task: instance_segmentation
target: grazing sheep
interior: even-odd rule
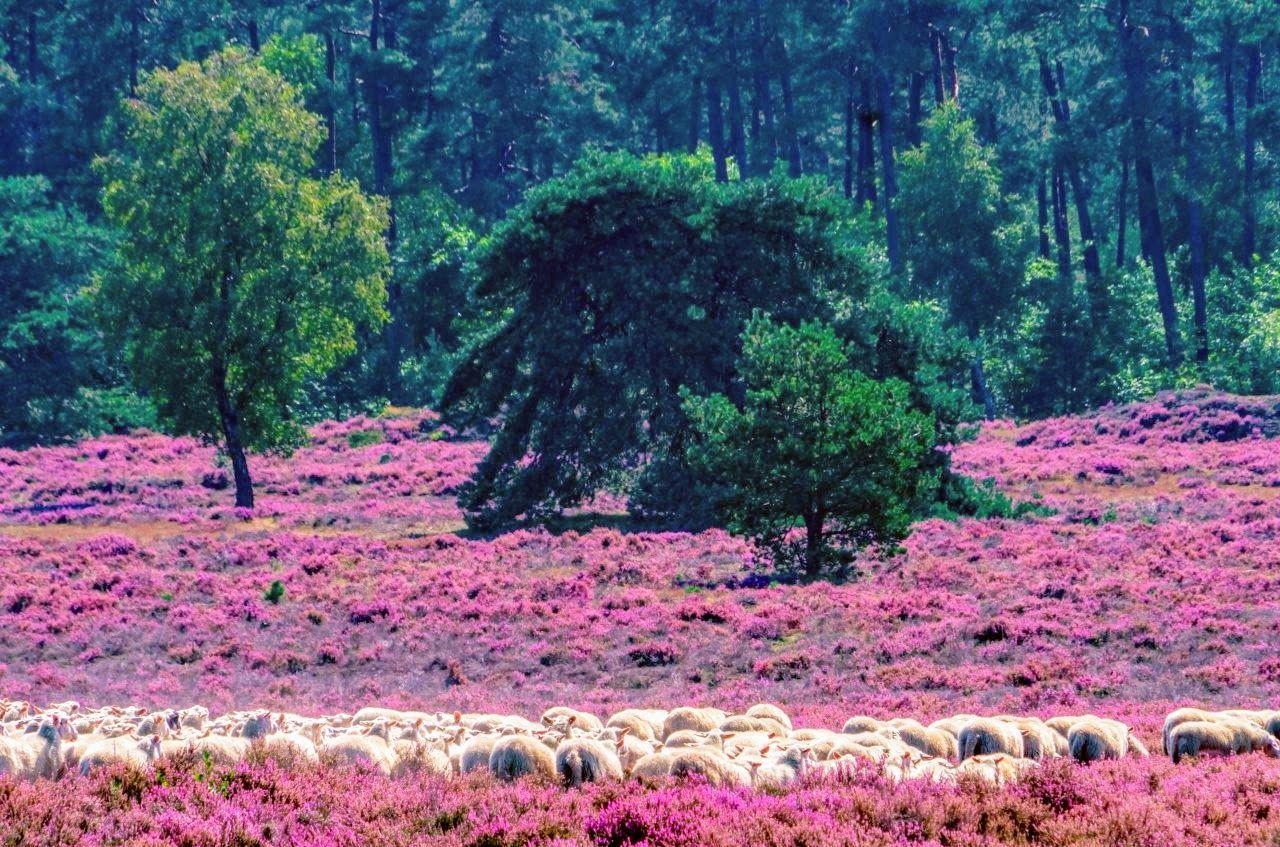
[[[812,743],[826,740],[833,741],[840,734],[828,729],[818,728],[801,728],[803,729],[794,730],[788,735],[787,740],[792,742],[803,743]]]
[[[1065,741],[1067,739],[1071,726],[1087,716],[1074,715],[1072,716],[1054,716],[1045,720],[1044,724],[1057,734]]]
[[[322,756],[331,757],[345,763],[372,767],[387,776],[391,775],[397,764],[394,752],[385,738],[375,734],[346,733],[323,741],[319,752]]]
[[[898,732],[901,739],[904,743],[929,756],[950,760],[958,757],[958,740],[955,736],[939,728],[922,726],[918,721],[910,719],[896,719],[890,722]]]
[[[555,758],[551,751],[541,742],[527,735],[509,735],[501,737],[494,745],[489,760],[489,768],[495,777],[504,781],[510,781],[527,776],[539,776],[549,779],[554,779],[557,773]]]
[[[561,742],[554,753],[555,768],[558,775],[568,786],[577,787],[586,782],[617,781],[623,778],[622,765],[617,754],[602,742],[587,738],[572,738]]]
[[[480,734],[469,739],[461,746],[459,761],[457,766],[460,773],[465,774],[488,768],[490,756],[499,736],[490,734]]]
[[[679,750],[660,749],[639,759],[628,772],[630,777],[647,784],[652,784],[670,776],[672,765]]]
[[[393,742],[392,748],[395,758],[395,763],[392,769],[392,776],[401,777],[413,774],[432,774],[440,776],[447,776],[453,774],[453,764],[447,753],[434,743],[423,740],[411,739],[401,739]]]
[[[668,713],[664,710],[646,709],[624,709],[612,715],[606,723],[606,727],[614,727],[620,729],[626,728],[636,737],[646,741],[655,740],[662,736],[664,724]]]
[[[679,730],[667,735],[663,746],[669,749],[709,746],[717,746],[722,736],[717,734],[707,733],[690,730]]]
[[[0,738],[0,775],[7,774],[19,779],[33,781],[39,778],[53,779],[59,775],[63,766],[62,744],[64,722],[59,714],[41,721],[35,731],[15,738]]]
[[[315,742],[305,734],[294,732],[277,732],[253,739],[254,743],[260,744],[268,755],[279,760],[283,763],[304,762],[316,765],[319,761],[319,754]]]
[[[630,775],[638,762],[646,756],[651,755],[655,750],[655,742],[636,738],[628,734],[622,734],[615,739],[615,749],[623,768],[624,773]]]
[[[134,736],[124,736],[102,740],[87,749],[79,758],[79,771],[82,776],[87,775],[100,768],[121,764],[125,764],[139,768],[146,768],[160,756],[161,740],[156,734],[144,737]]]
[[[589,733],[599,732],[605,726],[598,717],[592,714],[564,707],[552,707],[544,712],[541,717],[541,721],[544,726],[553,726],[565,724],[573,728]]]
[[[726,734],[730,733],[763,732],[776,737],[781,737],[787,732],[780,723],[772,719],[750,717],[742,715],[729,716],[718,728],[719,732]]]
[[[1038,718],[1006,715],[997,718],[1015,726],[1023,738],[1024,757],[1035,760],[1062,755],[1059,751],[1063,746],[1069,748],[1069,744],[1059,745],[1058,734]]]
[[[1190,721],[1176,725],[1170,733],[1168,744],[1173,764],[1178,764],[1184,756],[1198,756],[1207,754],[1230,755],[1261,751],[1272,757],[1280,758],[1280,741],[1255,724],[1242,720],[1221,719],[1209,721]]]
[[[1025,770],[1034,765],[1034,761],[1001,753],[980,754],[966,758],[957,768],[957,775],[973,774],[996,785],[1005,785],[1016,780]]]
[[[1170,713],[1165,719],[1162,729],[1162,750],[1167,755],[1171,754],[1170,737],[1173,730],[1180,724],[1190,722],[1214,721],[1219,717],[1216,713],[1197,708],[1179,708]]]
[[[814,764],[812,752],[802,745],[794,745],[775,758],[769,760],[759,756],[748,757],[747,764],[750,769],[752,785],[759,789],[780,790],[794,783],[804,775]]]
[[[1280,739],[1280,710],[1274,714],[1274,715],[1267,723],[1265,728],[1270,734],[1279,739]]]
[[[624,730],[636,738],[647,741],[651,741],[657,738],[661,732],[661,724],[656,725],[637,714],[632,710],[625,710],[610,716],[606,723],[606,729]]]
[[[842,727],[841,732],[847,734],[857,734],[867,732],[878,732],[886,723],[870,716],[859,715],[848,718]]]
[[[255,714],[246,720],[239,733],[241,737],[248,739],[258,739],[279,731],[283,723],[283,714],[278,721],[269,712],[263,711]]]
[[[735,763],[722,753],[706,748],[686,748],[675,751],[670,766],[670,776],[677,777],[692,775],[699,775],[713,787],[730,786],[750,786],[752,777],[747,769]]]
[[[752,706],[744,713],[746,717],[770,720],[780,725],[788,733],[792,731],[793,725],[789,717],[782,709],[775,705],[766,703],[760,703]]]
[[[1105,759],[1120,759],[1132,752],[1143,757],[1149,752],[1128,726],[1119,721],[1088,715],[1074,723],[1068,733],[1068,746],[1071,757],[1080,762],[1090,762]]]
[[[249,739],[223,735],[208,734],[192,739],[187,745],[198,757],[218,766],[231,766],[243,761],[248,754],[250,746]]]
[[[673,733],[682,730],[691,730],[699,732],[708,732],[720,726],[729,717],[723,711],[713,708],[680,707],[669,712],[663,724],[662,736],[664,740]]]
[[[958,741],[959,757],[961,761],[980,755],[1001,754],[1017,759],[1023,758],[1025,750],[1022,736],[1017,727],[1004,721],[990,718],[977,718],[968,722],[961,730]]]

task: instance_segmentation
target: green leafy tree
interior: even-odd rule
[[[190,62],[146,76],[123,112],[124,149],[99,163],[106,183],[102,200],[108,219],[121,230],[117,268],[101,276],[97,298],[107,325],[120,340],[137,382],[153,395],[162,418],[178,430],[220,440],[232,461],[238,506],[252,507],[253,493],[245,450],[284,447],[296,442],[302,431],[290,408],[306,379],[328,371],[356,349],[357,329],[383,322],[389,259],[382,236],[388,222],[385,203],[365,197],[355,183],[336,174],[322,180],[311,177],[314,154],[324,133],[317,118],[302,108],[297,90],[245,52],[229,48],[198,64]]]
[[[828,291],[859,303],[875,275],[845,236],[843,203],[815,181],[777,180],[716,184],[707,159],[616,154],[590,157],[565,177],[540,185],[478,247],[476,291],[496,328],[461,360],[444,391],[443,407],[455,420],[503,418],[489,453],[460,497],[472,525],[490,527],[523,517],[537,518],[578,502],[661,455],[678,455],[687,424],[677,390],[683,385],[701,393],[728,389],[740,333],[753,308],[770,309],[782,319],[798,320],[822,312]]]
[[[923,145],[903,153],[900,209],[906,241],[905,254],[912,271],[912,293],[941,301],[947,308],[949,318],[975,345],[981,333],[1007,315],[1021,284],[1021,251],[1025,233],[1000,194],[1000,176],[991,151],[978,143],[973,120],[964,117],[955,105],[944,105],[925,123]],[[994,412],[991,395],[986,386],[982,359],[979,354],[973,361],[974,399],[985,404],[989,415]]]
[[[794,328],[757,315],[745,327],[738,373],[746,393],[740,403],[721,393],[701,398],[684,391],[684,407],[698,436],[689,447],[690,459],[725,486],[721,508],[732,530],[749,536],[773,554],[775,564],[787,567],[799,562],[809,578],[846,561],[852,551],[867,545],[897,541],[907,534],[919,490],[936,487],[937,478],[925,470],[935,439],[933,418],[910,407],[908,384],[897,380],[877,381],[851,367],[854,353],[827,325],[805,322]],[[797,526],[803,526],[803,542],[795,540]]]

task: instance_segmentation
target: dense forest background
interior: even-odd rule
[[[341,171],[391,201],[389,323],[361,339],[360,351],[336,373],[314,383],[293,413],[306,419],[385,405],[434,405],[450,374],[500,316],[475,296],[474,247],[538,185],[565,175],[591,150],[703,157],[717,182],[811,178],[840,201],[866,262],[902,294],[936,300],[986,370],[973,378],[974,408],[991,414],[1044,415],[1143,395],[1160,387],[1207,382],[1242,393],[1280,391],[1280,186],[1277,181],[1280,16],[1270,1],[1014,0],[779,2],[775,0],[404,0],[219,2],[215,0],[24,0],[0,3],[0,438],[11,445],[47,442],[91,432],[155,424],[154,413],[104,339],[84,290],[111,270],[115,234],[104,221],[96,159],[120,143],[118,108],[151,69],[205,56],[230,44],[271,55],[271,66],[298,86],[326,129],[316,160],[321,174]]]

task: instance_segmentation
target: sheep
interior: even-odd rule
[[[679,750],[659,749],[635,762],[629,772],[630,777],[648,785],[670,776],[672,765]]]
[[[666,737],[663,746],[669,749],[708,746],[715,746],[723,736],[690,730],[677,730]]]
[[[1216,713],[1197,708],[1186,707],[1177,709],[1170,713],[1165,719],[1162,729],[1162,750],[1167,755],[1171,755],[1170,737],[1173,730],[1180,724],[1190,722],[1215,721],[1218,717]]]
[[[987,718],[977,718],[968,722],[961,730],[958,741],[959,751],[959,759],[963,761],[974,756],[989,754],[1003,754],[1016,759],[1021,759],[1024,754],[1024,745],[1022,736],[1017,727],[1004,721]]]
[[[427,773],[443,776],[451,775],[453,771],[452,761],[445,751],[437,744],[422,738],[415,732],[413,737],[398,739],[392,743],[392,747],[395,757],[395,763],[392,769],[392,775],[398,777],[414,774]]]
[[[255,714],[246,720],[239,733],[242,738],[255,739],[264,737],[278,731],[283,723],[283,714],[278,721],[269,712],[263,711]]]
[[[633,737],[628,732],[617,736],[615,740],[615,749],[623,768],[624,773],[629,775],[639,761],[655,751],[655,742]]]
[[[598,717],[592,714],[564,707],[553,707],[544,711],[541,717],[542,724],[546,726],[554,726],[562,724],[590,733],[602,730],[604,725]]]
[[[392,775],[397,763],[394,753],[386,739],[380,735],[368,733],[346,733],[323,741],[319,752],[323,756],[331,757],[345,763],[368,766],[387,776]]]
[[[1083,717],[1072,726],[1068,733],[1069,755],[1078,762],[1090,762],[1105,759],[1120,759],[1132,752],[1142,756],[1148,755],[1147,749],[1123,722],[1088,715]]]
[[[228,767],[244,760],[249,751],[250,743],[249,739],[223,735],[208,734],[192,739],[184,745],[200,758],[214,765]]]
[[[169,729],[176,729],[178,725],[178,716],[176,711],[159,711],[151,714],[142,719],[138,724],[135,731],[138,736],[157,735],[162,739],[166,737]]]
[[[86,776],[100,768],[120,764],[125,764],[139,768],[146,768],[160,756],[161,740],[159,736],[153,735],[141,737],[135,735],[105,739],[93,745],[80,756],[78,765],[80,774]]]
[[[1060,745],[1057,734],[1038,718],[1006,715],[997,718],[1015,726],[1023,737],[1024,757],[1036,760],[1060,755],[1059,750],[1070,745]]]
[[[748,770],[734,763],[724,754],[714,750],[702,748],[686,748],[675,751],[670,766],[670,776],[677,777],[692,775],[699,775],[713,787],[730,786],[748,786],[752,783]]]
[[[878,732],[886,723],[870,716],[859,715],[848,718],[842,727],[841,732],[847,734],[857,734],[867,732]]]
[[[927,727],[912,719],[896,719],[890,723],[898,730],[901,741],[927,755],[943,759],[952,760],[958,757],[958,741],[956,737],[940,728]]]
[[[960,733],[965,725],[978,716],[974,715],[961,714],[950,717],[937,720],[927,726],[927,728],[932,729],[939,730],[948,734],[957,740],[957,746]]]
[[[1176,725],[1171,731],[1168,742],[1169,752],[1174,764],[1178,764],[1184,756],[1197,756],[1207,754],[1229,755],[1260,751],[1272,757],[1280,758],[1280,741],[1255,724],[1242,720],[1221,719],[1210,721],[1190,721]]]
[[[490,756],[499,736],[491,734],[480,734],[469,739],[461,746],[457,768],[460,773],[465,774],[488,768]]]
[[[1071,716],[1054,716],[1045,720],[1044,724],[1061,737],[1064,741],[1067,739],[1071,726],[1083,719],[1086,716],[1075,715]]]
[[[722,733],[763,732],[775,737],[785,736],[789,730],[776,720],[769,718],[760,718],[739,715],[731,716],[717,728]]]
[[[306,735],[298,732],[277,732],[253,739],[253,743],[259,744],[267,754],[286,763],[301,761],[310,764],[318,764],[319,754],[315,741]]]
[[[656,723],[644,717],[639,710],[624,710],[609,717],[605,725],[606,727],[621,730],[625,730],[638,739],[649,741],[656,739],[661,733],[662,727],[662,721]]]
[[[1014,781],[1030,766],[1035,765],[1034,761],[1001,753],[979,754],[965,758],[957,768],[956,775],[973,774],[997,785],[1004,785]]]
[[[577,787],[586,782],[617,781],[623,778],[622,765],[616,752],[598,740],[586,738],[576,738],[563,740],[557,748],[554,755],[555,769],[560,778],[571,787]]]
[[[758,751],[768,747],[773,739],[767,732],[741,732],[728,734],[724,736],[722,748],[726,754],[735,757],[747,751]]]
[[[663,724],[662,736],[664,740],[673,733],[682,730],[691,730],[701,732],[708,732],[720,726],[729,717],[723,711],[713,708],[680,707],[669,712]]]
[[[746,717],[760,719],[772,720],[778,724],[788,733],[792,731],[793,725],[788,715],[780,707],[767,703],[760,703],[752,706],[744,713]]]
[[[629,728],[636,736],[645,740],[654,740],[661,736],[663,728],[668,712],[664,710],[628,708],[617,712],[610,716],[605,724],[606,728],[613,727],[618,729]],[[648,728],[647,734],[643,726]]]
[[[746,760],[751,772],[751,784],[758,789],[767,789],[780,790],[800,779],[814,763],[812,752],[802,745],[796,745],[787,749],[773,759],[766,759],[760,756],[751,756]]]
[[[204,728],[205,723],[209,717],[209,713],[208,709],[202,706],[193,706],[178,712],[180,727],[199,730]]]
[[[557,772],[555,757],[543,743],[527,735],[508,735],[502,737],[494,744],[489,761],[489,769],[494,776],[503,781],[510,781],[527,776],[538,776],[553,780]]]
[[[1270,734],[1279,739],[1280,739],[1280,711],[1277,711],[1267,723],[1265,728]]]
[[[34,733],[28,733],[16,738],[0,738],[0,774],[8,774],[16,778],[32,781],[39,778],[53,779],[59,775],[63,766],[62,746],[64,721],[61,715],[55,715],[41,721]]]

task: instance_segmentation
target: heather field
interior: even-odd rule
[[[1200,390],[1023,426],[996,422],[954,452],[958,468],[1044,510],[1018,519],[933,520],[917,526],[900,557],[861,563],[862,577],[843,584],[775,584],[755,568],[746,545],[722,532],[664,534],[627,531],[617,502],[603,496],[565,532],[525,530],[488,538],[467,536],[452,495],[484,452],[420,412],[322,425],[292,458],[259,459],[260,503],[252,514],[235,512],[212,450],[188,440],[141,434],[0,455],[0,690],[9,698],[225,709],[269,706],[316,714],[374,704],[429,710],[508,711],[532,716],[558,703],[603,714],[625,706],[782,704],[799,725],[838,727],[851,713],[933,719],[961,711],[1048,715],[1090,711],[1128,721],[1158,754],[1160,721],[1175,705],[1272,706],[1280,699],[1280,451],[1280,398],[1240,398]],[[692,784],[644,790],[631,783],[573,792],[536,784],[498,785],[480,778],[388,782],[378,775],[292,769],[256,760],[211,777],[167,765],[150,778],[112,771],[81,780],[0,786],[0,826],[19,844],[817,844],[944,843],[1275,844],[1280,837],[1280,765],[1259,755],[1175,766],[1160,756],[1094,765],[1050,764],[1012,787],[891,782],[872,772],[768,795]]]

